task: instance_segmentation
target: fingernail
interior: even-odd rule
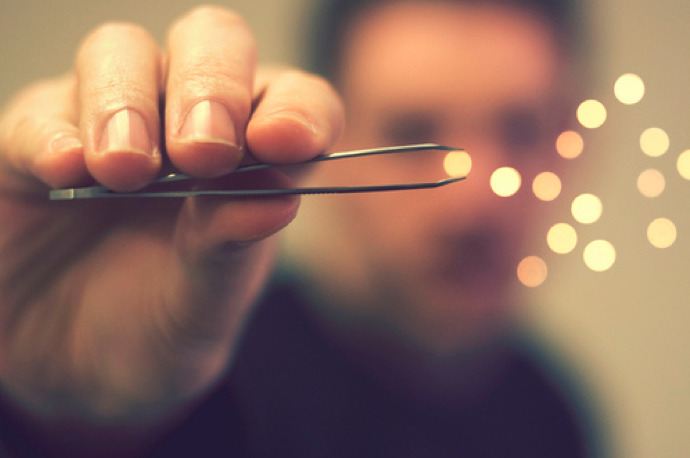
[[[124,109],[114,114],[108,122],[102,136],[100,143],[98,152],[103,153],[116,151],[121,152],[135,152],[147,155],[155,155],[156,151],[154,149],[143,117],[136,111],[129,109]]]
[[[277,119],[288,120],[295,123],[303,126],[313,133],[317,133],[318,131],[316,126],[313,121],[309,119],[304,115],[293,110],[282,108],[270,112],[263,115],[265,119]]]
[[[83,146],[81,140],[77,136],[70,132],[68,133],[61,133],[55,136],[50,143],[49,149],[48,151],[52,153],[62,153],[71,150],[81,149]]]
[[[180,131],[180,138],[186,141],[203,142],[222,143],[231,146],[237,146],[237,138],[232,120],[228,111],[223,105],[214,101],[206,100],[198,103],[192,108],[188,114]]]

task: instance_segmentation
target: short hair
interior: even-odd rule
[[[339,63],[342,56],[343,46],[348,29],[359,15],[365,13],[374,6],[385,3],[390,3],[403,0],[320,0],[315,10],[310,31],[306,67],[311,71],[334,81],[339,73]],[[570,52],[575,49],[580,41],[581,19],[578,0],[426,0],[430,1],[441,1],[453,3],[492,4],[514,6],[542,15],[551,26],[564,50]]]

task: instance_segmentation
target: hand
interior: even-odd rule
[[[197,198],[170,201],[121,199],[60,202],[47,201],[48,188],[82,185],[94,180],[115,190],[132,191],[152,181],[169,162],[183,173],[208,179],[231,171],[250,152],[257,161],[286,163],[303,161],[325,151],[336,138],[342,121],[342,105],[330,86],[321,79],[296,71],[257,72],[254,40],[244,22],[230,11],[205,6],[188,13],[171,27],[165,52],[142,28],[127,24],[107,24],[90,33],[78,50],[73,74],[33,85],[17,96],[0,118],[0,379],[3,388],[49,440],[57,437],[65,417],[92,428],[95,436],[117,429],[151,430],[190,406],[218,380],[229,362],[238,330],[269,269],[272,251],[267,237],[284,227],[296,214],[299,200],[293,197],[251,199]],[[283,178],[266,174],[249,179],[275,181]]]

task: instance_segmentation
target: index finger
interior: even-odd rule
[[[260,96],[246,132],[248,146],[255,158],[262,162],[277,163],[290,163],[304,161],[324,152],[337,140],[344,123],[344,108],[340,98],[332,86],[324,79],[318,76],[295,70],[275,70],[259,80]]]

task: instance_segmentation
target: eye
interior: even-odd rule
[[[391,116],[382,123],[382,136],[390,145],[399,145],[434,142],[438,135],[439,131],[439,122],[433,115],[426,113],[408,113]]]

